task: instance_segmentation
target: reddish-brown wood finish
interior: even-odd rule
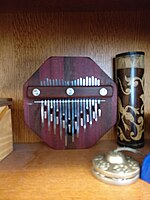
[[[51,147],[55,149],[86,148],[93,146],[97,142],[116,122],[116,116],[117,92],[115,83],[104,73],[98,65],[89,58],[85,57],[51,57],[44,62],[41,66],[27,81],[24,85],[24,116],[26,124],[47,143]],[[80,128],[79,137],[75,133],[74,142],[72,142],[72,136],[68,134],[67,137],[67,147],[65,144],[65,129],[62,130],[62,140],[60,137],[60,133],[59,124],[56,128],[56,133],[54,133],[53,125],[50,126],[50,132],[48,129],[46,120],[43,129],[40,115],[41,109],[41,105],[34,102],[40,98],[31,96],[31,89],[29,93],[28,89],[34,87],[38,88],[39,86],[45,90],[44,94],[46,94],[46,100],[48,97],[48,88],[50,89],[51,87],[40,86],[41,81],[48,79],[55,80],[62,80],[69,81],[76,80],[81,78],[85,78],[86,76],[91,77],[93,76],[100,80],[100,88],[106,86],[108,87],[108,95],[102,99],[106,101],[100,104],[102,113],[101,117],[97,121],[93,121],[92,125],[91,127],[88,123],[85,132],[81,126]],[[53,98],[49,93],[49,99]],[[56,98],[60,98],[60,96],[56,94]],[[43,101],[45,97],[42,95]],[[57,89],[61,89],[60,85],[58,88]],[[87,86],[82,86],[85,88]]]

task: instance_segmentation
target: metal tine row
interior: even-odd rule
[[[75,132],[77,137],[79,137],[79,132],[80,126],[84,128],[84,131],[86,131],[87,123],[89,123],[91,127],[94,119],[96,122],[101,115],[101,110],[100,106],[101,100],[99,99],[93,98],[89,98],[59,99],[55,99],[43,100],[39,101],[35,101],[35,103],[40,103],[41,105],[41,119],[42,127],[44,127],[44,120],[47,119],[48,127],[48,131],[50,132],[51,121],[53,123],[54,135],[56,135],[56,126],[59,125],[60,131],[60,139],[62,139],[62,130],[65,129],[65,146],[67,146],[67,138],[68,134],[72,135],[72,142],[74,142],[75,136]],[[39,83],[42,86],[100,86],[100,80],[96,78],[93,76],[90,77],[86,76],[85,78],[80,78],[76,80],[68,81],[64,80],[52,79],[47,78]]]

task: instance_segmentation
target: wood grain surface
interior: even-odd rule
[[[145,61],[145,137],[150,138],[148,131],[150,130],[149,119],[150,107],[149,98],[150,94],[149,90],[150,78],[149,80],[150,67],[149,69],[150,61],[150,11],[122,11],[88,12],[50,12],[22,11],[14,12],[12,11],[7,13],[2,11],[0,14],[0,96],[4,98],[9,97],[13,98],[14,104],[12,112],[13,122],[14,142],[37,142],[41,140],[26,126],[25,126],[23,114],[23,84],[39,67],[48,57],[60,55],[61,56],[86,56],[90,57],[111,77],[113,77],[113,59],[116,54],[126,51],[140,50],[146,52]],[[102,139],[112,139],[116,137],[113,129]]]
[[[128,199],[137,200],[150,200],[150,185],[139,178],[136,183],[125,186],[119,186],[109,185],[101,182],[93,176],[91,171],[92,167],[92,159],[99,154],[102,154],[118,147],[114,141],[104,141],[100,141],[97,145],[89,149],[79,150],[63,150],[59,151],[53,150],[43,143],[31,144],[19,144],[14,146],[14,152],[0,163],[0,200],[25,200],[29,199],[38,200],[47,200],[51,199],[56,200],[62,199],[63,200],[94,200],[98,199],[105,200],[124,200]],[[141,151],[146,155],[150,150],[150,140]],[[132,153],[131,156],[141,163],[143,158],[137,154]]]
[[[107,1],[103,0],[79,0],[81,1],[73,0],[58,0],[60,1],[54,0],[49,0],[51,1],[45,0],[35,0],[37,1],[29,0],[1,0],[1,4],[0,9],[1,12],[13,10],[17,11],[21,9],[22,10],[28,10],[32,11],[36,10],[51,11],[94,11],[113,10],[141,10],[139,9],[149,10],[150,8],[150,4],[149,0],[131,0],[133,1],[127,0],[111,0]]]
[[[4,106],[0,107],[0,162],[3,159],[12,152],[13,148],[12,130],[11,113],[11,111],[8,106]]]

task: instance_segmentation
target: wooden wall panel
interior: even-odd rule
[[[132,51],[136,50],[145,51],[146,55],[145,60],[145,111],[146,115],[145,119],[146,123],[146,138],[150,138],[148,132],[150,128],[148,124],[150,113],[150,107],[149,98],[150,94],[149,89],[150,79],[149,81],[150,67],[150,13],[147,11],[129,11],[123,12],[119,11],[115,12],[73,12],[25,12],[0,13],[0,17],[0,97],[12,97],[14,102],[13,111],[13,123],[14,141],[19,143],[24,142],[36,142],[41,140],[24,124],[23,113],[23,93],[22,88],[24,83],[39,67],[48,57],[60,55],[64,56],[89,56],[111,77],[113,77],[113,57],[118,53],[126,51]],[[105,135],[103,139],[112,139],[116,137],[116,134],[112,128],[107,135]]]

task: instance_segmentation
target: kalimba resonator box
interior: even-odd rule
[[[25,83],[23,88],[24,94],[24,116],[26,124],[51,147],[55,149],[69,149],[88,148],[94,145],[116,122],[117,104],[117,90],[114,82],[93,60],[87,57],[49,57],[40,67]]]

